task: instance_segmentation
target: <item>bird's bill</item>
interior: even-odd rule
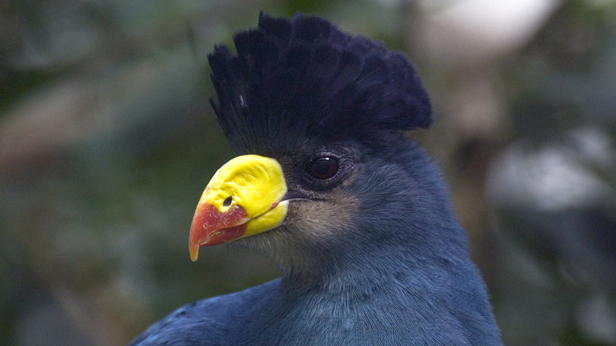
[[[261,233],[278,227],[286,216],[288,201],[282,201],[287,189],[281,166],[275,159],[254,155],[245,155],[234,158],[220,168],[212,178],[203,193],[194,214],[189,237],[189,249],[191,260],[196,261],[198,257],[199,247],[221,244],[237,239]]]

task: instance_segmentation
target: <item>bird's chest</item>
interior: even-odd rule
[[[335,297],[305,297],[291,301],[272,302],[271,306],[267,309],[262,309],[263,314],[251,323],[251,327],[247,329],[245,335],[250,335],[250,340],[244,340],[244,344],[257,345],[412,345],[416,340],[418,345],[421,341],[418,337],[417,328],[411,307],[401,304],[395,299],[383,299],[379,297],[342,298]],[[282,303],[279,307],[273,303]]]

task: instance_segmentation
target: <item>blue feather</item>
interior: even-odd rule
[[[261,14],[258,29],[236,34],[234,40],[238,56],[232,56],[226,47],[217,47],[209,59],[212,70],[212,79],[218,95],[218,104],[215,108],[219,121],[235,150],[240,153],[255,152],[258,147],[272,146],[261,139],[277,137],[282,145],[288,148],[297,144],[295,138],[352,139],[367,142],[383,138],[383,132],[397,132],[400,136],[403,131],[428,127],[432,121],[432,112],[429,98],[414,68],[401,53],[387,51],[381,43],[365,37],[347,34],[325,19],[297,14],[291,22]]]

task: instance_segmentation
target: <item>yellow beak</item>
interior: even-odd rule
[[[191,260],[196,261],[198,257],[199,247],[221,244],[237,239],[261,233],[278,227],[286,216],[288,201],[282,201],[287,189],[281,166],[275,159],[254,155],[245,155],[234,158],[220,168],[213,177],[205,189],[199,202],[194,215],[189,236],[189,249]]]

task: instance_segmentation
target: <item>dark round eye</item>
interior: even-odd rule
[[[307,171],[309,175],[316,179],[323,180],[331,178],[338,172],[339,168],[339,163],[337,158],[331,157],[321,157],[310,161],[310,162],[307,168]]]

